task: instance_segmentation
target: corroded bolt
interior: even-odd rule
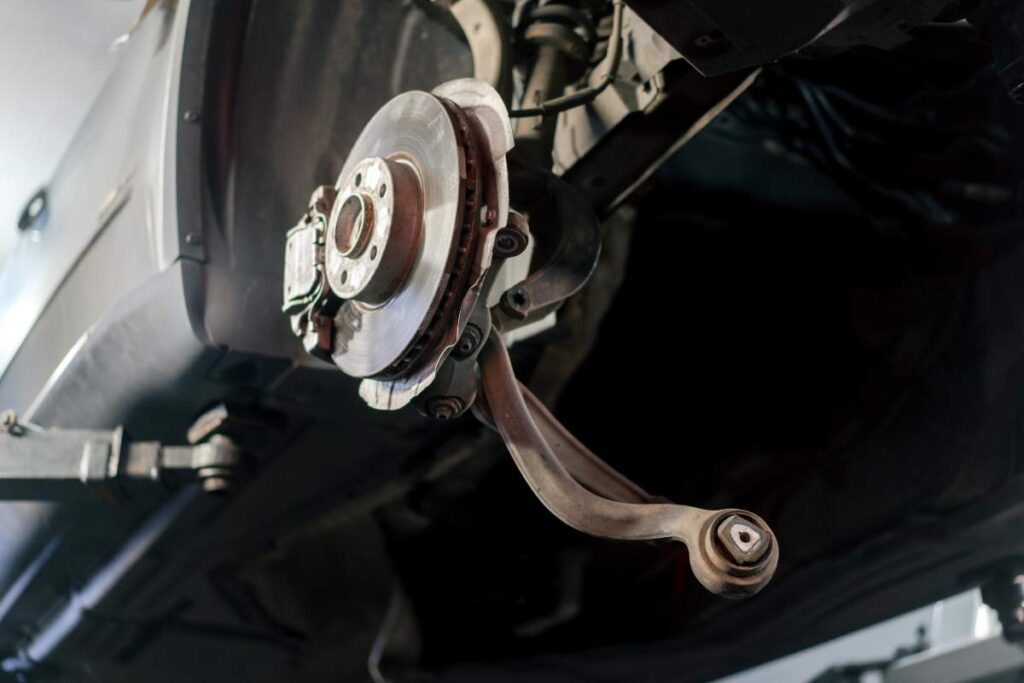
[[[739,515],[734,514],[727,517],[718,524],[716,533],[719,541],[732,560],[741,565],[753,565],[760,561],[770,548],[770,542],[766,533],[751,521]]]
[[[460,398],[449,396],[438,396],[430,399],[427,404],[427,411],[430,416],[440,420],[448,420],[452,419],[461,413],[464,408],[464,403]]]
[[[0,433],[8,433],[14,430],[17,425],[17,420],[16,413],[12,410],[7,410],[0,413]]]
[[[516,256],[524,252],[529,244],[529,224],[522,215],[514,211],[510,211],[508,215],[508,223],[506,227],[500,229],[496,236],[494,251],[496,256],[503,258],[508,258]]]
[[[521,320],[526,318],[530,311],[530,299],[528,291],[520,286],[516,286],[504,293],[500,303],[501,309],[507,314],[513,318]]]
[[[516,256],[524,252],[528,244],[528,238],[521,232],[510,227],[506,227],[498,231],[495,242],[495,254],[500,257],[504,258],[508,258]]]
[[[456,346],[452,352],[452,356],[458,360],[462,360],[468,358],[477,350],[484,340],[483,332],[479,326],[473,323],[469,323]]]

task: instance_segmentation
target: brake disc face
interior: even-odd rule
[[[373,408],[402,408],[432,382],[438,369],[462,334],[491,264],[495,233],[509,220],[506,154],[512,147],[512,132],[506,109],[497,93],[481,82],[467,79],[444,84],[433,92],[409,92],[392,99],[369,122],[354,145],[334,187],[317,190],[304,220],[289,233],[284,309],[293,313],[293,328],[305,339],[307,349],[329,358],[345,373],[363,380],[359,393]],[[316,266],[307,265],[312,253]]]

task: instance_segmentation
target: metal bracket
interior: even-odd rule
[[[538,225],[558,225],[558,238],[546,263],[523,281],[504,293],[495,312],[495,325],[500,331],[505,332],[542,318],[554,310],[566,299],[577,293],[588,281],[598,262],[601,248],[600,226],[589,202],[578,190],[553,174],[546,173],[541,176],[539,185],[533,191],[533,195],[542,197],[545,201],[536,203],[530,217],[531,233],[538,234]]]

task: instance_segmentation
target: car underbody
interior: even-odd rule
[[[1018,454],[1024,396],[1024,255],[1021,180],[1024,14],[1013,2],[787,0],[771,4],[691,1],[206,2],[178,0],[148,5],[116,71],[44,196],[48,206],[22,226],[24,247],[0,268],[0,292],[30,314],[0,319],[19,344],[0,367],[0,407],[13,409],[0,429],[0,498],[0,531],[11,551],[0,567],[0,641],[11,680],[410,681],[706,681],[770,660],[978,585],[1001,614],[1008,639],[1021,635],[1015,578],[1024,568],[1024,472]],[[48,249],[53,268],[34,260],[33,244]],[[445,267],[427,274],[432,249]]]

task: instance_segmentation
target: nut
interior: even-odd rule
[[[454,418],[464,411],[465,405],[460,398],[451,396],[437,396],[432,398],[428,401],[426,406],[427,412],[430,416],[440,420],[449,420]]]
[[[750,520],[737,514],[733,514],[725,518],[718,524],[716,533],[722,547],[733,561],[741,565],[754,565],[764,557],[771,545],[770,540],[766,533]]]

